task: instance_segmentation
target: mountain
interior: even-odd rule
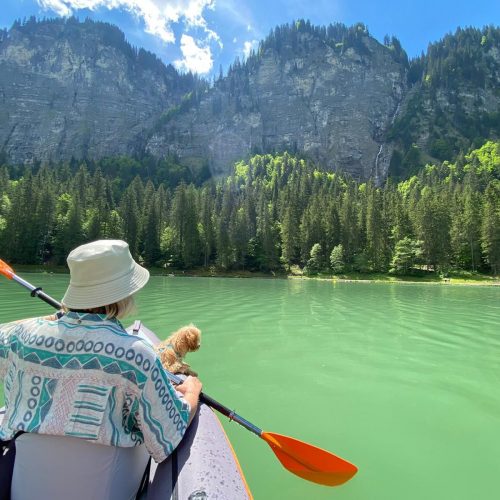
[[[23,25],[17,23],[8,31],[0,32],[0,147],[10,162],[21,163],[36,160],[66,160],[72,158],[91,158],[136,153],[141,147],[141,141],[158,116],[158,111],[174,106],[186,92],[192,91],[198,80],[191,75],[180,76],[172,66],[166,66],[151,53],[131,47],[120,30],[112,25],[87,21],[81,23],[74,19],[41,21],[32,18]]]
[[[261,153],[288,151],[314,160],[321,169],[344,171],[359,179],[373,178],[379,183],[390,173],[399,177],[430,160],[452,160],[458,153],[500,135],[500,30],[494,27],[461,30],[430,46],[427,54],[410,61],[397,39],[385,39],[383,45],[372,37],[364,25],[315,27],[305,20],[277,27],[245,62],[235,61],[225,77],[221,75],[212,86],[190,74],[183,75],[148,52],[131,47],[116,26],[89,21],[65,20],[37,21],[33,18],[0,33],[0,150],[10,163],[85,158],[95,159],[118,155],[149,156],[168,159],[195,172],[209,169],[212,174],[229,174],[234,162]]]
[[[500,138],[500,28],[488,27],[481,30],[472,28],[458,29],[454,35],[447,35],[440,41],[430,45],[426,55],[411,61],[408,73],[409,91],[402,104],[400,113],[385,138],[395,144],[396,150],[391,162],[391,173],[407,172],[409,168],[419,166],[426,160],[436,161],[452,160],[461,152],[466,152],[474,147],[479,147],[489,138],[496,139]]]
[[[260,49],[243,64],[236,61],[225,78],[220,79],[213,88],[182,113],[171,115],[148,141],[147,151],[157,156],[172,155],[194,166],[206,160],[215,173],[224,172],[228,165],[252,153],[290,151],[304,154],[316,160],[323,168],[344,170],[359,178],[385,177],[392,151],[391,146],[384,145],[384,137],[406,92],[405,55],[382,45],[369,36],[363,24],[348,28],[341,25],[319,28],[301,22],[277,28],[261,45]]]

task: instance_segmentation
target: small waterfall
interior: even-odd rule
[[[375,159],[374,172],[374,180],[376,185],[378,186],[379,184],[379,158],[381,157],[383,150],[384,145],[383,141],[380,145],[379,150],[377,154]],[[393,125],[398,114],[400,109],[401,101],[399,101],[393,114],[391,120],[391,126]]]
[[[376,157],[375,162],[375,174],[374,172],[375,184],[378,185],[379,185],[379,176],[378,167],[379,157],[381,156],[383,149],[384,143],[380,144],[379,150]]]

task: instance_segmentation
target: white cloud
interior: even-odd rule
[[[253,40],[251,41],[245,41],[244,43],[243,50],[243,54],[245,58],[248,58],[252,49],[256,49],[258,46],[258,40]]]
[[[215,5],[215,0],[37,0],[38,4],[45,10],[51,10],[62,16],[69,16],[76,10],[84,9],[95,10],[99,8],[116,9],[123,9],[128,11],[144,22],[146,32],[158,37],[166,43],[175,43],[175,36],[172,27],[173,23],[183,22],[187,28],[202,28],[207,35],[207,39],[215,40],[221,45],[220,37],[213,30],[209,29],[204,16],[205,9],[213,9]]]
[[[66,4],[63,0],[37,0],[38,4],[44,9],[53,11],[60,16],[67,16],[71,15],[72,11]]]
[[[197,45],[193,37],[183,34],[181,38],[181,50],[183,55],[183,59],[174,61],[176,68],[183,71],[190,71],[202,74],[207,73],[212,69],[213,63],[212,55],[210,47],[201,47]]]

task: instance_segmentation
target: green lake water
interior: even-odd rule
[[[200,374],[205,392],[265,430],[286,434],[327,449],[359,466],[359,472],[349,483],[337,488],[322,487],[302,480],[285,471],[265,443],[232,422],[224,424],[256,499],[421,500],[495,500],[500,492],[500,288],[413,284],[335,284],[328,281],[152,277],[146,288],[138,294],[139,318],[162,338],[183,324],[193,322],[203,330],[202,349],[186,359]],[[2,279],[0,286],[0,323],[49,311],[49,307],[31,297],[20,286]],[[22,276],[57,298],[61,298],[69,277],[27,274]]]

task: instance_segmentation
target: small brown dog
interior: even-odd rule
[[[195,325],[191,324],[179,329],[173,333],[165,340],[156,345],[155,349],[159,356],[164,368],[172,373],[178,373],[188,375],[197,376],[197,373],[191,369],[189,365],[182,360],[187,353],[195,351],[199,349],[201,341],[201,332]]]

